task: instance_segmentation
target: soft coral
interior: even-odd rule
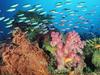
[[[51,32],[51,42],[50,43],[52,47],[56,46],[57,48],[56,52],[55,50],[55,55],[58,65],[58,69],[60,69],[64,68],[65,62],[66,64],[65,59],[68,60],[66,58],[74,59],[75,60],[74,63],[75,64],[80,62],[81,58],[82,57],[78,55],[78,52],[81,56],[83,53],[82,49],[84,48],[85,42],[83,41],[81,41],[80,37],[77,32],[73,31],[71,32],[69,32],[66,37],[66,42],[65,43],[61,40],[63,39],[60,34],[59,32]]]

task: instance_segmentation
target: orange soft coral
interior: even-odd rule
[[[49,75],[48,69],[47,68],[48,64],[44,53],[43,50],[38,47],[38,43],[36,46],[36,44],[34,45],[29,42],[26,38],[26,37],[25,33],[21,32],[21,31],[19,28],[13,35],[14,37],[12,43],[14,43],[14,45],[6,46],[8,45],[4,46],[3,50],[4,48],[4,52],[2,58],[3,56],[3,60],[5,64],[4,66],[1,66],[1,72],[4,71],[4,72],[8,72],[9,74],[16,75]]]

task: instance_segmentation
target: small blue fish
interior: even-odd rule
[[[24,20],[28,18],[26,17],[22,17],[19,19],[23,19]]]
[[[8,9],[7,12],[13,12],[17,9],[14,8],[10,8],[12,9]]]
[[[40,8],[35,11],[42,11],[43,9],[44,8]]]
[[[29,4],[27,4],[23,6],[23,8],[27,8],[32,6]]]
[[[46,14],[46,12],[41,12],[40,15],[42,15]]]
[[[36,8],[41,7],[41,4],[39,4],[35,6]]]
[[[24,14],[19,14],[18,17],[20,17],[24,16]]]
[[[14,25],[11,24],[11,25],[6,26],[6,28],[10,28]]]
[[[17,7],[19,4],[15,4],[10,7],[14,8]]]
[[[35,8],[28,10],[28,12],[32,12],[36,10]]]
[[[7,18],[3,21],[6,22],[10,20],[10,18]]]
[[[0,17],[0,21],[4,20],[6,18],[4,17]]]

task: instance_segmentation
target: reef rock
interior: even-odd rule
[[[36,44],[34,45],[29,42],[26,38],[26,34],[19,29],[16,29],[18,30],[14,32],[13,35],[14,37],[12,41],[13,44],[9,45],[6,45],[3,47],[4,51],[2,56],[3,58],[4,65],[2,66],[0,66],[0,73],[1,73],[0,75],[1,75],[5,73],[8,75],[8,72],[11,75],[50,75],[48,71],[48,64],[45,54],[42,49],[39,48],[38,44]]]

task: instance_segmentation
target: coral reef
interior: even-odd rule
[[[78,34],[79,33],[77,33],[74,31],[68,33],[66,37],[66,39],[63,39],[61,34],[58,32],[53,32],[55,31],[51,32],[51,39],[50,43],[45,43],[46,45],[45,47],[55,56],[57,63],[57,67],[58,71],[63,70],[67,68],[67,70],[66,70],[69,74],[69,75],[73,73],[73,75],[81,75],[78,73],[82,72],[82,71],[85,66],[84,61],[82,48],[83,49],[85,45],[85,43],[83,40],[82,42]]]
[[[26,38],[26,33],[23,32],[19,29],[17,29],[17,30],[13,32],[13,36],[14,36],[12,43],[14,43],[10,45],[6,45],[3,47],[4,51],[2,56],[3,58],[4,65],[0,66],[0,73],[1,73],[0,75],[4,74],[3,75],[5,74],[3,73],[9,73],[11,75],[50,75],[48,71],[48,64],[47,59],[44,52],[42,52],[44,51],[37,46],[39,45],[35,43],[35,45],[31,44]]]
[[[78,33],[74,31],[70,32],[67,33],[66,36],[56,31],[52,31],[48,32],[51,34],[43,35],[37,34],[38,30],[33,31],[23,32],[17,27],[16,27],[12,34],[13,36],[12,43],[10,44],[4,44],[0,49],[2,49],[2,52],[1,52],[3,60],[3,63],[1,63],[0,70],[0,75],[67,75],[65,74],[70,75],[92,75],[96,74],[99,75],[100,67],[100,62],[99,58],[100,54],[100,38],[97,38],[86,40],[86,42],[81,40],[81,39]],[[26,39],[30,37],[30,39],[34,39],[34,42],[31,41],[33,40]],[[40,45],[40,43],[41,44],[41,48]],[[93,68],[94,70],[91,69]],[[2,53],[3,51],[3,55]],[[42,42],[42,45],[41,43]]]
[[[95,32],[94,25],[90,24],[93,26],[89,26],[89,29],[86,27],[81,26],[81,28],[88,30],[87,32],[82,31],[78,30],[79,34],[77,32],[77,27],[72,28],[74,27],[72,25],[70,20],[66,20],[66,17],[68,17],[68,13],[67,15],[64,15],[65,14],[60,12],[57,14],[59,14],[63,15],[60,23],[51,20],[56,19],[56,16],[53,16],[52,12],[53,13],[57,11],[53,10],[50,10],[50,13],[45,12],[43,8],[42,8],[40,4],[36,4],[38,5],[28,5],[29,6],[33,6],[28,8],[30,9],[24,8],[27,10],[21,10],[16,13],[12,18],[9,18],[5,17],[1,16],[1,18],[3,17],[3,19],[0,20],[7,25],[4,27],[7,28],[7,36],[6,34],[4,35],[5,32],[3,32],[1,27],[0,33],[1,31],[0,40],[0,75],[100,75],[100,37],[99,32]],[[69,28],[64,25],[64,23],[67,24],[72,27],[71,28],[69,27]],[[62,2],[58,2],[58,6],[60,4],[61,6]],[[88,23],[88,21],[85,17],[82,21],[85,21],[85,18]],[[12,8],[16,6],[17,5],[11,5]],[[84,4],[84,2],[79,2],[79,4],[82,3]],[[81,24],[81,22],[79,23],[77,22],[76,24]],[[59,28],[60,25],[64,27]],[[71,31],[72,29],[76,30],[76,31]],[[70,10],[65,8],[64,10]],[[25,5],[27,8],[27,4]],[[8,8],[7,12],[9,10]],[[79,16],[78,16],[76,17],[81,17]],[[77,11],[76,9],[75,12]],[[74,19],[73,17],[72,20]],[[58,28],[57,26],[58,24]],[[80,33],[80,37],[79,35]]]

